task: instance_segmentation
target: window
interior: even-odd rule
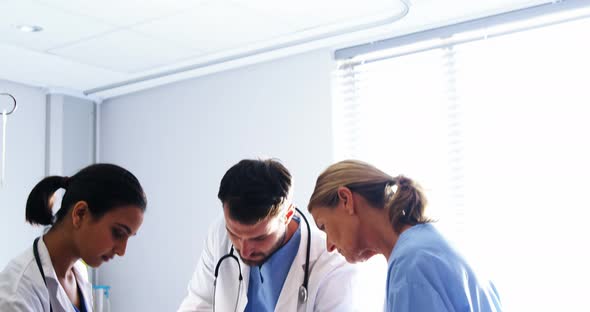
[[[590,18],[577,18],[568,21],[490,37],[482,40],[440,40],[427,49],[419,48],[409,53],[406,46],[359,55],[339,63],[335,81],[334,127],[336,159],[356,158],[369,162],[393,175],[403,174],[423,184],[429,199],[429,215],[439,220],[436,225],[457,247],[477,270],[488,274],[498,288],[506,311],[586,311],[590,306],[586,299],[590,277],[590,228],[587,224],[590,216],[590,139],[590,39]],[[457,39],[467,33],[455,33]]]

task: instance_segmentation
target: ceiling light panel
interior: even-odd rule
[[[21,31],[27,33],[40,32],[44,29],[40,26],[36,25],[30,25],[20,24],[22,25],[17,25],[16,28]]]

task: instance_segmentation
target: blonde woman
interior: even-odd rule
[[[337,163],[327,168],[318,178],[308,208],[318,227],[327,234],[327,251],[337,250],[351,263],[364,261],[377,254],[383,254],[388,260],[388,272],[386,288],[386,311],[404,312],[439,311],[502,311],[498,293],[492,283],[477,276],[469,264],[445,239],[435,228],[425,215],[426,199],[420,187],[410,179],[402,176],[393,177],[369,164],[354,160],[345,160]]]

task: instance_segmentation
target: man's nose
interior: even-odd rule
[[[243,257],[248,258],[252,255],[253,251],[252,244],[250,243],[246,240],[242,240],[241,243],[241,247],[240,249]]]

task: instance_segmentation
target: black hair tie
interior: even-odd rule
[[[63,178],[62,176],[61,186],[63,189],[67,189],[69,186],[70,182],[70,178],[66,176],[64,176]]]

